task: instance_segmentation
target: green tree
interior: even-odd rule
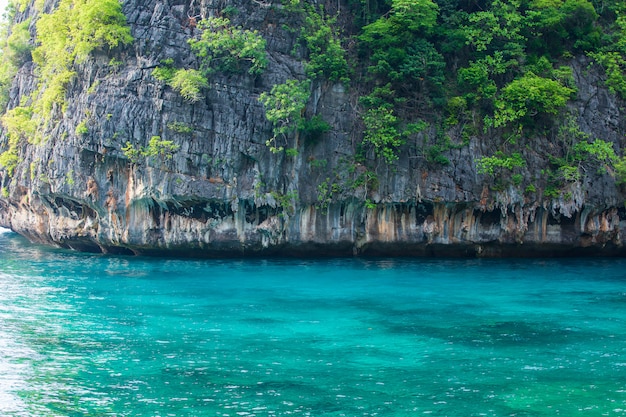
[[[216,70],[228,73],[242,73],[247,67],[247,72],[252,75],[257,75],[263,72],[267,65],[266,46],[266,40],[257,32],[231,26],[229,19],[221,17],[211,17],[200,22],[198,26],[201,30],[200,38],[189,39],[189,43],[193,52],[201,59],[201,70],[207,77]]]
[[[147,146],[142,146],[137,148],[128,141],[122,149],[122,151],[127,158],[134,164],[139,162],[141,158],[158,158],[163,161],[172,159],[174,153],[180,149],[180,146],[169,140],[164,140],[159,136],[152,136]]]
[[[378,76],[392,80],[401,80],[403,76],[401,68],[409,55],[406,49],[407,45],[412,45],[419,38],[430,32],[435,27],[438,11],[438,5],[430,0],[393,0],[391,10],[384,16],[363,28],[363,32],[358,38],[370,54],[370,60],[373,64],[369,67],[369,72]]]
[[[592,3],[587,0],[534,0],[529,3],[529,8],[526,12],[525,32],[529,40],[528,46],[532,52],[541,55],[546,54],[557,58],[566,50],[584,51],[596,48],[600,41],[600,33],[596,25],[598,15]]]
[[[273,137],[267,140],[266,144],[274,154],[283,150],[290,134],[297,133],[304,116],[304,111],[307,102],[310,96],[310,81],[300,81],[291,79],[282,84],[274,85],[269,93],[265,92],[260,95],[259,100],[265,107],[266,115],[267,120],[271,122],[273,126]],[[281,144],[277,144],[280,139]]]
[[[206,79],[200,71],[192,69],[178,69],[174,74],[169,83],[175,90],[179,92],[184,99],[193,102],[199,101],[202,97],[201,90],[208,87],[208,83]]]
[[[305,65],[306,73],[311,79],[324,78],[333,81],[347,82],[349,73],[348,63],[345,57],[345,52],[341,45],[339,32],[333,27],[336,25],[336,18],[330,18],[324,14],[323,8],[320,7],[320,11],[318,12],[311,8],[307,13],[304,26],[301,31],[301,39],[308,50],[308,60]]]
[[[40,78],[39,99],[36,103],[36,111],[44,116],[49,115],[54,104],[64,105],[65,91],[69,81],[75,76],[74,65],[85,61],[92,51],[99,48],[113,48],[131,43],[132,37],[120,4],[117,0],[61,0],[58,6],[52,13],[42,14],[36,24],[38,47],[32,52],[33,60],[37,65]]]
[[[507,155],[500,151],[492,156],[479,158],[476,162],[477,170],[478,174],[484,174],[492,176],[503,174],[503,170],[511,171],[517,168],[525,167],[526,162],[520,153],[515,152],[510,155]]]
[[[158,80],[166,83],[170,83],[174,76],[177,70],[174,65],[173,59],[169,58],[161,61],[161,65],[157,66],[152,72],[152,76]]]
[[[373,145],[376,156],[384,159],[386,163],[391,165],[398,159],[397,148],[404,144],[404,140],[399,131],[398,126],[399,122],[391,106],[382,106],[371,108],[367,110],[363,117],[365,128],[363,143]]]
[[[609,43],[599,50],[589,54],[600,65],[604,68],[607,78],[605,82],[609,89],[613,92],[619,95],[622,99],[626,99],[626,13],[626,6],[622,6],[621,12],[617,15]]]
[[[8,28],[3,41],[1,41],[0,54],[0,109],[4,109],[9,99],[9,90],[19,67],[31,59],[32,46],[30,42],[30,33],[29,29],[31,18]]]
[[[8,149],[3,152],[0,156],[0,166],[6,169],[9,176],[12,176],[15,169],[19,161],[18,147],[21,142],[26,141],[33,141],[35,134],[37,125],[33,120],[33,110],[29,107],[16,107],[6,112],[2,119],[2,124],[5,128],[8,140]]]
[[[543,114],[556,115],[565,105],[574,93],[574,89],[565,86],[557,81],[540,77],[530,72],[513,81],[503,88],[501,94],[496,98],[495,105],[496,110],[493,119],[487,119],[487,124],[496,127],[504,126],[510,123],[519,122],[523,125],[532,125],[534,116],[540,113]]]

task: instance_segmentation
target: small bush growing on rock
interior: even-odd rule
[[[198,102],[202,97],[201,92],[202,88],[208,87],[208,83],[206,79],[198,70],[190,69],[180,69],[175,72],[170,84],[175,90],[179,92],[184,99],[191,102]]]
[[[499,150],[495,155],[488,157],[483,157],[477,160],[476,164],[478,173],[492,176],[503,170],[511,170],[525,166],[526,162],[520,153],[512,153],[509,157]]]
[[[229,73],[243,73],[247,66],[247,72],[252,75],[257,75],[263,72],[267,65],[266,48],[266,40],[256,31],[252,31],[232,26],[229,19],[221,17],[212,17],[200,22],[198,26],[202,31],[200,38],[189,39],[189,43],[193,52],[201,59],[201,70],[206,77],[217,70]]]
[[[291,79],[282,84],[274,85],[269,93],[265,92],[260,95],[259,100],[265,107],[267,120],[271,122],[273,126],[273,137],[267,140],[266,144],[270,149],[274,153],[280,152],[285,148],[277,143],[278,139],[281,138],[286,142],[289,134],[296,132],[301,124],[305,107],[310,95],[310,81],[300,81]]]
[[[176,69],[173,65],[173,59],[169,58],[161,61],[161,65],[157,66],[152,72],[152,76],[156,79],[163,82],[168,83],[173,79]]]
[[[133,40],[119,1],[115,0],[61,0],[57,8],[51,13],[42,14],[36,24],[38,47],[32,52],[33,60],[37,64],[40,77],[40,98],[36,104],[37,111],[45,117],[49,114],[55,103],[64,104],[66,87],[75,74],[72,69],[75,63],[84,62],[92,51],[98,48],[114,48],[120,45],[130,44]]]
[[[167,124],[168,129],[169,129],[177,133],[185,134],[189,134],[193,132],[193,127],[186,124],[186,123],[175,121],[176,122],[171,122]]]
[[[122,149],[122,151],[127,158],[130,159],[131,163],[138,163],[141,158],[157,157],[163,160],[167,160],[172,159],[174,153],[177,152],[180,146],[169,140],[164,140],[159,136],[152,136],[147,147],[141,147],[137,148],[128,141]]]

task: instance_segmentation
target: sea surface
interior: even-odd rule
[[[512,260],[347,259],[335,260],[178,260],[84,254],[34,245],[12,233],[0,232],[0,416],[319,416],[626,416],[626,261],[617,259]]]

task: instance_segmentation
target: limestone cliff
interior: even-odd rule
[[[55,108],[39,143],[20,142],[19,161],[12,172],[1,170],[0,224],[37,241],[80,250],[114,253],[207,256],[276,255],[362,255],[519,256],[585,254],[625,255],[621,239],[626,230],[624,195],[609,170],[588,169],[579,180],[566,183],[558,194],[544,193],[549,183],[544,171],[561,143],[543,136],[521,150],[527,164],[519,170],[522,186],[497,178],[477,171],[477,160],[496,151],[494,136],[503,133],[495,129],[473,132],[463,143],[459,127],[449,126],[446,133],[456,145],[442,151],[448,163],[434,164],[424,153],[424,145],[437,143],[437,130],[430,125],[400,147],[398,160],[392,165],[382,162],[372,151],[362,147],[363,131],[356,85],[319,79],[312,81],[305,115],[318,115],[332,127],[316,140],[294,140],[295,152],[271,152],[266,143],[273,130],[258,96],[289,79],[305,79],[304,54],[298,47],[297,28],[302,24],[279,4],[245,0],[123,0],[122,8],[134,39],[130,45],[95,50],[85,61],[78,64],[66,90],[66,108]],[[268,67],[259,75],[215,72],[197,102],[186,100],[173,87],[155,78],[152,71],[169,58],[177,67],[199,68],[198,59],[187,41],[198,34],[197,21],[222,14],[228,6],[233,25],[257,30],[266,41]],[[571,59],[577,93],[568,105],[580,130],[609,142],[619,150],[624,146],[626,127],[621,101],[604,86],[603,73],[582,56]],[[22,65],[10,89],[9,110],[39,88],[36,67],[30,60]],[[154,136],[179,146],[172,154],[131,160],[124,147],[145,148]],[[335,15],[349,36],[352,14],[347,1],[325,3],[325,12]],[[17,23],[54,9],[55,2],[46,1],[42,10],[30,6],[15,15]],[[9,147],[6,128],[0,140],[0,150]]]

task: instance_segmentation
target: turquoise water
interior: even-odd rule
[[[0,415],[5,416],[502,416],[626,416],[626,260],[317,260],[167,260],[82,254],[30,245],[15,234],[0,233]]]

